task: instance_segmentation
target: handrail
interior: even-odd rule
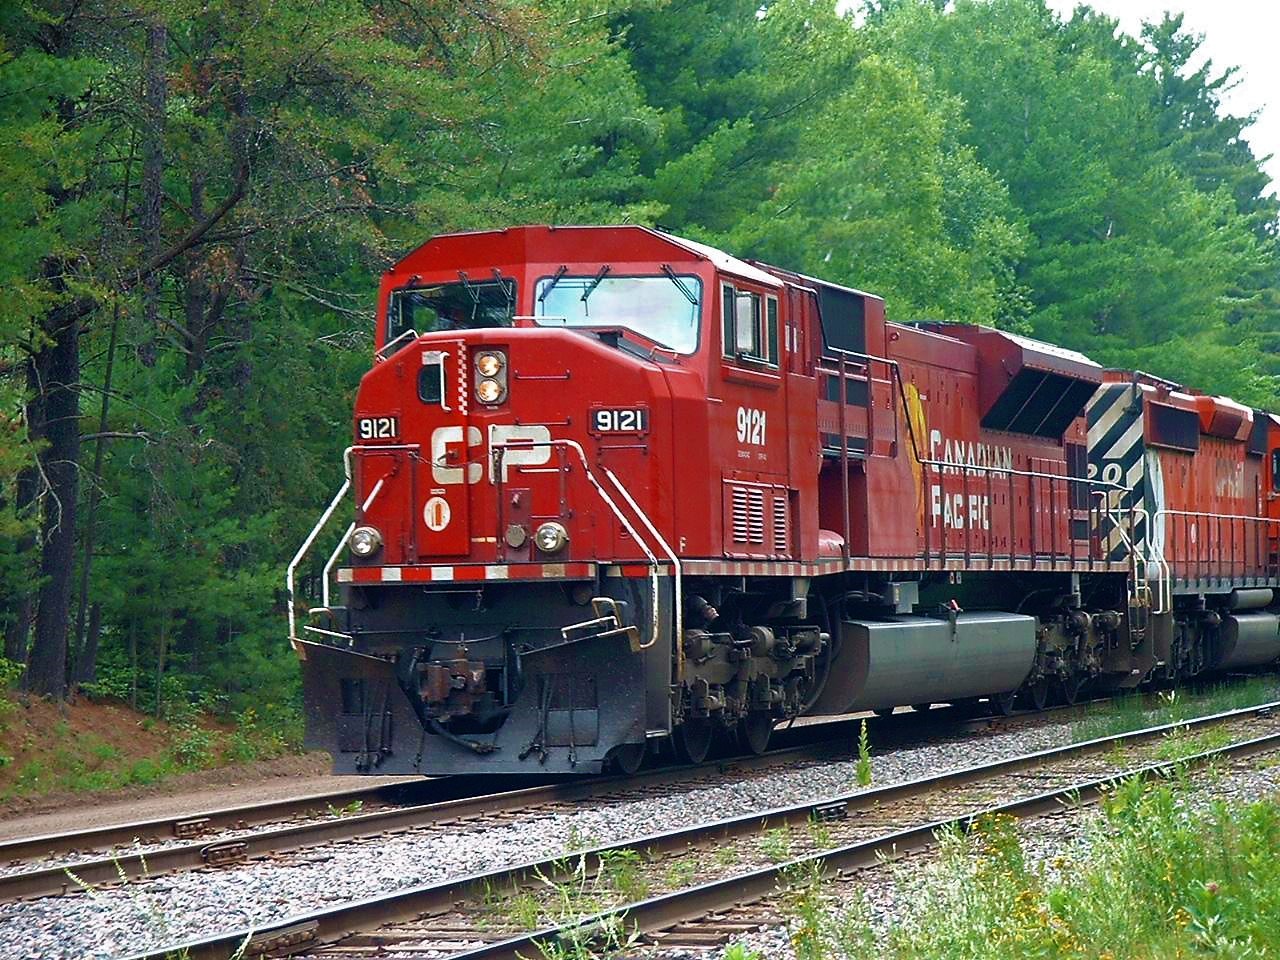
[[[989,464],[958,464],[923,456],[911,417],[899,361],[893,359],[827,346],[817,360],[815,368],[823,373],[839,375],[842,380],[838,399],[843,420],[843,411],[846,406],[844,380],[847,375],[843,365],[847,357],[867,366],[868,396],[869,410],[874,404],[871,363],[882,363],[889,369],[891,382],[895,385],[900,407],[895,407],[895,444],[899,409],[911,444],[911,451],[917,463],[925,467],[951,468],[967,482],[968,476],[1002,476],[1035,479],[1047,479],[1052,483],[1061,481],[1069,485],[1078,482],[1097,494],[1098,487],[1132,496],[1132,489],[1113,481],[1019,469]],[[925,559],[932,553],[928,542],[929,518],[925,517]],[[842,439],[842,468],[847,471],[847,440]],[[874,438],[869,428],[867,446],[868,456],[874,448]],[[823,364],[831,360],[839,361],[841,367],[837,370]],[[945,559],[945,527],[939,553]],[[1014,530],[1010,528],[1010,543],[1012,556]],[[847,515],[849,507],[846,493],[844,509]],[[1056,546],[1049,555],[1056,558]]]
[[[1163,537],[1158,554],[1156,547],[1155,527],[1157,522],[1162,522],[1165,517],[1174,516],[1212,520],[1244,521],[1263,524],[1265,530],[1267,526],[1274,524],[1280,527],[1280,519],[1265,516],[1224,514],[1161,508],[1155,512],[1149,525],[1147,544],[1147,557],[1149,561],[1155,563],[1160,573],[1158,586],[1160,590],[1160,609],[1154,612],[1161,613],[1172,611],[1173,599],[1173,580],[1172,565],[1165,556]],[[1267,567],[1264,559],[1262,567],[1264,577],[1267,572]],[[1184,562],[1188,565],[1192,562],[1190,558],[1185,558]],[[1234,567],[1234,555],[1231,561]]]
[[[291,642],[299,640],[296,633],[295,588],[294,578],[296,569],[345,496],[351,485],[349,470],[343,483],[288,565],[286,574],[289,638]]]
[[[386,351],[399,342],[406,339],[416,340],[419,335],[415,330],[409,329],[400,334],[392,340],[386,343],[374,353],[374,363],[380,363],[388,359],[388,355],[384,355]]]
[[[345,532],[338,542],[323,568],[322,575],[322,604],[321,609],[328,609],[330,605],[330,574],[342,551],[348,543],[357,523],[353,520],[348,526]]]
[[[632,496],[609,468],[603,467],[604,472],[614,484],[618,491],[666,553],[673,564],[674,578],[674,626],[675,648],[680,654],[681,661],[683,661],[682,645],[683,629],[682,564],[676,554]]]
[[[596,478],[589,466],[583,449],[577,441],[565,438],[554,438],[546,440],[517,440],[492,444],[495,456],[499,450],[552,446],[572,449],[577,454],[587,478],[601,498],[640,547],[648,558],[651,569],[652,612],[651,637],[648,643],[641,643],[637,649],[647,649],[657,641],[659,626],[659,594],[658,573],[659,563],[656,556]],[[624,488],[614,477],[614,482],[621,492]],[[631,495],[624,494],[629,500]]]
[[[343,454],[344,480],[341,486],[287,566],[286,574],[289,638],[291,642],[300,639],[297,634],[295,603],[295,571],[329,521],[352,484],[352,469],[351,454],[357,450],[374,450],[378,451],[420,449],[420,444],[396,444],[392,445],[353,445],[346,448]],[[324,567],[324,582],[322,586],[322,603],[327,608],[329,599],[328,576],[337,557],[355,528],[353,522]],[[381,489],[383,482],[381,477],[362,506],[362,511],[367,508]]]

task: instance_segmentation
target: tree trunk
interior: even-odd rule
[[[164,674],[168,649],[170,618],[170,613],[167,609],[162,615],[160,629],[157,640],[157,653],[155,679],[155,716],[158,718],[163,716],[162,682]]]
[[[139,220],[145,260],[149,262],[160,254],[161,246],[165,119],[167,92],[167,26],[157,20],[148,27],[143,113],[145,123],[142,147],[141,207]],[[158,325],[158,303],[161,278],[161,271],[152,271],[144,276],[142,293],[148,337],[155,337]]]
[[[78,673],[75,679],[78,684],[92,683],[96,681],[96,660],[98,653],[102,622],[102,605],[94,602],[89,613],[88,628],[78,666]]]
[[[138,638],[137,621],[136,617],[130,617],[128,632],[128,646],[131,671],[130,704],[131,708],[136,710],[138,706],[138,653],[137,642]]]
[[[27,658],[30,629],[34,616],[35,589],[33,584],[24,584],[19,595],[13,601],[13,615],[6,628],[4,644],[4,657],[12,662],[25,663]],[[16,479],[15,514],[20,517],[27,515],[34,507],[40,482],[39,473],[34,467],[27,467],[20,471]],[[21,535],[16,544],[16,553],[20,556],[28,556],[34,565],[35,559],[36,537],[34,529]]]
[[[39,453],[39,462],[48,485],[43,506],[41,577],[35,635],[26,681],[27,688],[37,693],[61,699],[67,691],[67,642],[75,553],[76,513],[79,488],[78,465],[80,442],[78,398],[79,360],[79,315],[75,305],[54,310],[49,335],[52,341],[32,358],[42,381],[45,448]]]
[[[74,665],[71,678],[75,682],[85,679],[92,681],[97,665],[85,665],[96,658],[96,642],[91,658],[86,647],[86,609],[88,604],[96,526],[95,521],[102,480],[102,469],[105,450],[105,434],[108,426],[109,404],[120,317],[119,300],[114,306],[107,353],[97,439],[95,445],[92,475],[92,486],[89,492],[83,527],[83,546],[76,625]]]

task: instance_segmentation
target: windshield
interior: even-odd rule
[[[689,354],[697,351],[702,284],[698,276],[670,275],[635,277],[604,276],[565,276],[544,278],[538,282],[535,309],[538,324],[543,326],[598,327],[620,327],[632,330],[678,353]]]
[[[387,344],[410,329],[421,334],[436,331],[446,331],[473,328],[510,326],[514,315],[516,291],[515,280],[505,279],[501,281],[465,282],[392,290],[388,307],[386,339]]]

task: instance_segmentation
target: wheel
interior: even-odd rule
[[[872,711],[875,716],[883,718],[888,717],[893,715],[896,708],[894,707],[883,707],[881,708],[876,708]]]
[[[1086,682],[1086,678],[1073,675],[1067,679],[1058,681],[1058,691],[1064,703],[1068,705],[1075,705],[1078,701],[1080,692]]]
[[[990,700],[999,713],[1005,716],[1010,716],[1014,711],[1017,691],[1011,691],[1006,693],[992,696]]]
[[[755,711],[748,714],[746,718],[740,721],[738,727],[739,740],[744,748],[757,756],[764,753],[767,748],[774,724],[773,718],[769,714],[762,711]]]
[[[926,713],[932,708],[932,704],[928,702],[923,703],[912,704],[912,710],[918,713]]]
[[[608,755],[609,760],[614,770],[621,775],[628,776],[635,774],[642,764],[645,754],[645,743],[626,743],[613,748]]]
[[[675,739],[678,756],[683,763],[700,764],[706,759],[714,740],[714,726],[710,720],[703,718],[687,719],[676,729]]]

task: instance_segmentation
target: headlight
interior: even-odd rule
[[[535,542],[539,550],[545,553],[555,553],[564,548],[568,540],[568,533],[563,525],[554,521],[544,523],[537,528],[535,535]]]
[[[382,543],[382,537],[377,529],[367,526],[362,526],[353,531],[350,541],[351,552],[358,557],[364,558],[372,555],[378,550]]]
[[[476,386],[476,396],[484,404],[498,404],[502,399],[505,391],[503,387],[498,381],[491,379],[481,379]]]
[[[476,369],[483,377],[496,377],[502,370],[504,366],[504,358],[502,354],[495,351],[479,353],[476,360]]]

